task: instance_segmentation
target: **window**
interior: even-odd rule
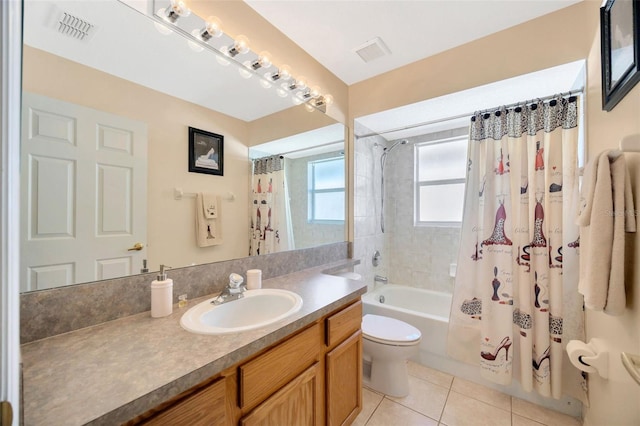
[[[340,223],[344,222],[345,209],[345,170],[344,157],[338,157],[308,162],[308,188],[309,192],[308,201],[308,221],[316,223]]]
[[[416,225],[444,226],[449,225],[461,225],[463,209],[466,173],[468,136],[457,136],[452,138],[435,140],[426,143],[416,144],[415,158],[416,164],[416,185],[415,206],[416,210],[415,219]]]

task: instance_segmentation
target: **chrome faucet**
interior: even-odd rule
[[[246,287],[243,283],[244,279],[240,274],[232,273],[229,277],[229,284],[211,303],[215,305],[218,305],[235,300],[237,300],[245,296],[242,294],[246,291]]]
[[[388,283],[388,279],[386,276],[376,275],[374,277],[374,283],[378,282],[382,284],[386,284]]]

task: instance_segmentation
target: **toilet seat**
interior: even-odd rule
[[[410,346],[418,344],[421,338],[421,332],[415,327],[402,321],[388,317],[370,314],[363,315],[362,326],[362,332],[365,339],[382,344],[397,346]]]

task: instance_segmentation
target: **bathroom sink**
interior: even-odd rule
[[[180,322],[182,327],[186,330],[194,333],[215,335],[219,334],[234,333],[255,329],[281,320],[299,311],[303,303],[300,296],[290,291],[278,289],[257,289],[245,291],[243,298],[216,305],[211,303],[215,298],[208,299],[189,309],[182,317]]]

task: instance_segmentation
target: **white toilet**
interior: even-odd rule
[[[418,353],[418,345],[421,339],[421,334],[419,330],[411,325],[396,319],[377,315],[365,314],[362,321],[363,345],[363,357],[366,362],[371,362],[371,370],[370,379],[365,375],[363,379],[366,385],[375,390],[391,396],[402,397],[409,394],[409,387],[407,365],[407,360]]]

